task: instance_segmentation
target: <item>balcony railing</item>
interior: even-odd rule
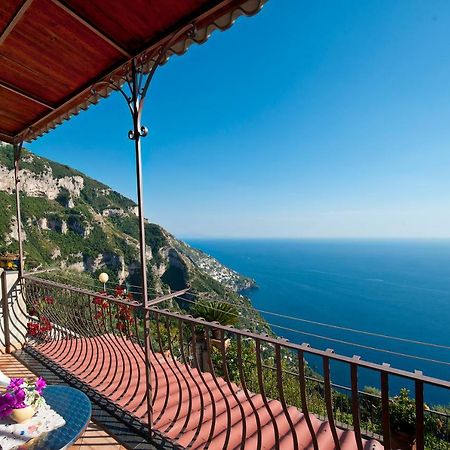
[[[23,303],[18,298],[8,310],[12,341],[24,341],[24,350],[56,370],[69,381],[80,384],[98,400],[112,406],[123,420],[143,433],[147,428],[180,446],[189,448],[246,449],[276,448],[285,449],[408,448],[411,444],[399,442],[402,436],[391,414],[394,403],[389,387],[392,377],[403,379],[405,384],[414,386],[409,412],[413,421],[407,431],[414,436],[416,449],[450,449],[449,417],[446,413],[431,410],[424,404],[424,386],[433,386],[448,396],[449,382],[342,355],[288,342],[284,340],[222,325],[156,307],[145,308],[139,303],[126,298],[100,294],[32,276],[25,276],[22,282]],[[372,371],[379,379],[379,391],[367,392],[361,389],[358,379],[361,371]],[[346,385],[332,383],[335,364],[346,367],[349,379]],[[314,372],[308,363],[311,358],[320,361],[320,370]]]

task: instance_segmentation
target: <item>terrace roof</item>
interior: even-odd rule
[[[1,0],[0,5],[0,140],[13,143],[35,139],[96,102],[126,81],[131,69],[130,61],[134,60],[138,68],[145,72],[150,70],[156,59],[157,53],[164,46],[168,46],[166,56],[183,54],[192,43],[204,43],[215,29],[228,29],[239,15],[252,15],[259,11],[266,0],[137,0],[127,2],[114,0]]]

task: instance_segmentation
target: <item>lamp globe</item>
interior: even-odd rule
[[[101,274],[100,272],[98,279],[101,283],[105,284],[109,279],[109,277],[107,273],[103,272]]]

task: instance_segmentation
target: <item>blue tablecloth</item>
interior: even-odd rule
[[[87,396],[79,390],[70,387],[62,386],[48,386],[44,391],[44,397],[47,403],[59,414],[63,417],[66,422],[65,426],[55,430],[37,439],[36,442],[32,443],[29,448],[33,450],[61,450],[69,448],[79,438],[86,428],[90,420],[92,412],[91,404]]]

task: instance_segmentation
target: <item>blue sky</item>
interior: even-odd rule
[[[143,122],[151,131],[143,143],[146,217],[182,237],[450,237],[450,1],[331,1],[270,0],[258,16],[240,19],[226,33],[215,33],[205,45],[192,47],[184,57],[173,58],[157,72],[147,99]],[[135,182],[133,144],[126,136],[131,123],[123,98],[118,93],[28,146],[34,152],[74,167],[135,199]]]

